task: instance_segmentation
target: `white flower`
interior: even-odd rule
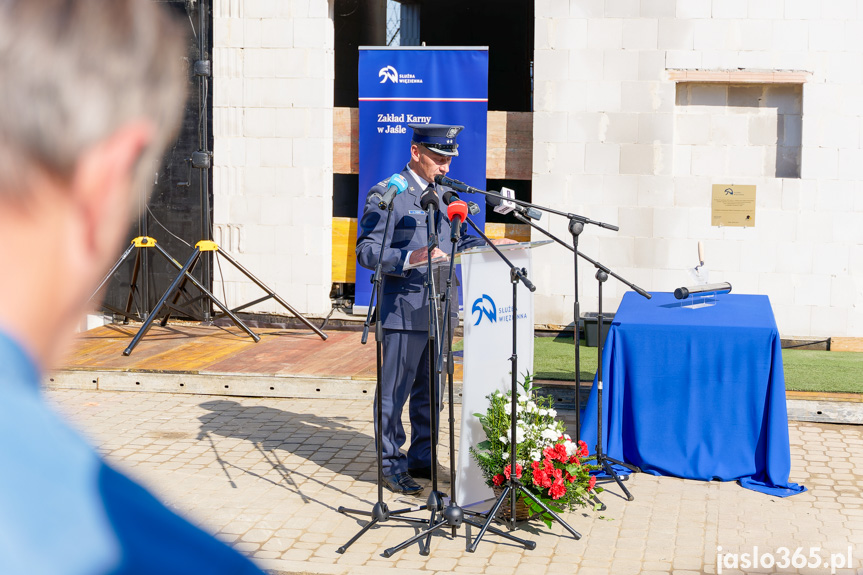
[[[538,412],[538,413],[540,416],[544,416],[548,415],[548,410],[544,409],[540,409]]]
[[[559,436],[557,432],[553,429],[549,429],[547,428],[542,431],[541,437],[549,441],[553,442],[557,440]]]
[[[507,415],[510,415],[511,413],[511,404],[509,403],[505,403],[503,407],[504,410]]]
[[[504,460],[508,460],[510,458],[508,453],[503,453],[502,455],[502,459]]]
[[[498,438],[501,442],[505,444],[509,442],[508,437],[502,436]]]
[[[523,428],[518,427],[516,430],[516,443],[523,443],[525,434]],[[507,437],[510,438],[511,436],[511,429],[507,429]]]
[[[549,409],[548,411],[548,415],[552,417],[556,417],[557,413],[556,410],[552,409]]]
[[[539,461],[541,455],[539,451],[532,451],[529,456],[532,461]]]
[[[566,453],[568,457],[572,457],[578,451],[578,447],[575,443],[571,442],[568,435],[563,435],[566,439],[564,443],[565,449],[566,449]]]

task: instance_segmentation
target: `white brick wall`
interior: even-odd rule
[[[536,2],[534,173],[534,201],[620,226],[618,234],[588,226],[580,238],[579,249],[651,291],[669,291],[690,281],[686,270],[696,264],[696,242],[704,240],[712,280],[731,280],[736,292],[769,295],[781,333],[787,336],[863,336],[863,68],[863,11],[856,1],[763,0],[545,0]],[[535,251],[536,309],[538,323],[570,323],[573,295],[571,254],[556,245]],[[682,93],[668,77],[668,69],[735,70],[740,69],[803,70],[812,74],[802,88],[733,87],[726,91],[694,85]],[[757,185],[756,228],[718,228],[710,225],[711,186],[716,182]],[[579,265],[582,309],[595,312],[597,302],[593,267]],[[606,285],[607,307],[615,308],[625,288],[612,279]],[[552,218],[550,229],[569,238],[565,223]],[[799,177],[775,177],[791,168],[799,165]]]
[[[228,252],[299,311],[317,316],[329,312],[332,194],[332,115],[334,64],[333,22],[328,0],[214,0],[214,206],[215,240]],[[221,266],[229,306],[245,303],[263,295],[256,286],[228,265]],[[250,309],[254,311],[290,314],[271,299]],[[220,272],[216,267],[214,292],[221,295]]]

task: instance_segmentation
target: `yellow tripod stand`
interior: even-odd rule
[[[157,303],[123,354],[128,356],[147,332],[163,307],[169,308],[161,322],[162,326],[166,325],[171,313],[170,309],[178,309],[177,304],[187,282],[191,282],[202,294],[201,298],[211,301],[223,313],[214,315],[213,319],[226,316],[238,327],[244,331],[257,342],[261,339],[236,316],[236,312],[272,298],[289,311],[324,340],[328,337],[305,317],[223,250],[214,242],[209,240],[202,240],[197,243],[192,254],[183,266],[172,260],[179,269],[178,274]],[[232,310],[220,301],[191,274],[203,253],[212,252],[215,257],[222,257],[247,277],[268,295],[237,307]],[[170,305],[167,300],[173,296]],[[162,250],[163,255],[168,255]]]

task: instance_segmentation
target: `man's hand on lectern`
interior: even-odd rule
[[[518,242],[509,238],[498,238],[498,239],[491,240],[494,245],[504,245],[518,243]]]
[[[413,265],[427,261],[427,249],[420,249],[412,252],[409,258],[409,263]],[[432,251],[432,258],[433,262],[438,260],[441,258],[446,259],[447,257],[446,253],[436,247]]]

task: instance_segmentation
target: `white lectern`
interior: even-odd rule
[[[486,485],[480,469],[472,458],[469,448],[484,440],[486,435],[474,413],[485,413],[488,407],[487,396],[497,390],[505,392],[511,388],[512,320],[512,285],[510,279],[510,269],[489,246],[469,249],[461,253],[464,313],[464,354],[461,433],[459,446],[456,497],[460,506],[483,510],[490,505],[472,505],[494,497],[493,491]],[[522,380],[525,373],[533,373],[534,336],[533,299],[531,292],[519,281],[517,300],[517,350],[518,380]],[[531,279],[531,248],[547,244],[552,241],[537,241],[497,246],[516,267],[527,269],[527,277]]]

